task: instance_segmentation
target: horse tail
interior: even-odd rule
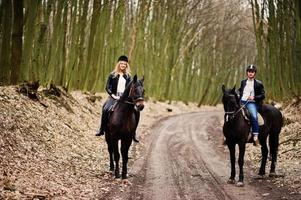
[[[277,109],[274,116],[274,123],[269,136],[269,141],[270,151],[271,159],[275,161],[273,162],[277,162],[277,156],[279,144],[279,137],[281,130],[281,129],[283,125],[283,117],[280,111]]]
[[[279,143],[279,133],[276,133],[274,132],[270,134],[269,139],[270,153],[272,156],[273,158],[273,155],[277,155]]]

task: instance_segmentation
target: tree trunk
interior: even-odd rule
[[[91,22],[90,27],[90,31],[88,43],[87,62],[85,66],[84,74],[82,75],[81,76],[81,85],[85,88],[87,88],[86,84],[88,83],[89,76],[91,69],[92,71],[91,61],[93,50],[95,38],[96,31],[98,26],[98,22],[100,14],[101,4],[101,0],[94,0],[93,3],[93,9]]]
[[[22,46],[23,26],[23,0],[13,0],[13,20],[12,37],[11,66],[12,66],[11,77],[11,84],[17,84],[20,80],[21,63],[22,55]]]
[[[10,62],[11,40],[11,36],[12,18],[12,5],[10,0],[5,0],[7,1],[2,2],[1,6],[2,20],[0,21],[2,30],[2,36],[0,56],[0,85],[5,85],[10,83],[10,73],[11,69]]]
[[[26,9],[26,22],[24,26],[24,42],[23,49],[21,75],[21,79],[24,80],[32,80],[33,76],[31,57],[33,50],[33,43],[35,35],[35,28],[36,24],[37,12],[40,1],[32,0],[27,0]]]

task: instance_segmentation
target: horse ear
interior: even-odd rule
[[[137,80],[137,75],[134,75],[133,81],[136,82]]]
[[[234,85],[234,86],[231,91],[231,92],[235,93],[235,89],[236,85]]]
[[[223,94],[225,91],[225,85],[223,83],[222,88]]]

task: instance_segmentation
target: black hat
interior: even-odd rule
[[[123,55],[122,55],[118,58],[118,62],[121,61],[129,62],[128,61],[128,60],[127,56]]]
[[[246,69],[246,71],[255,71],[256,72],[257,71],[256,66],[251,64],[252,65],[249,65]]]

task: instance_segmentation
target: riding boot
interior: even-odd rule
[[[254,134],[253,139],[254,143],[252,144],[255,146],[259,146],[259,143],[258,134]]]
[[[104,135],[105,131],[105,127],[107,123],[107,117],[108,119],[107,114],[108,116],[107,111],[103,111],[101,121],[101,125],[99,130],[97,131],[96,136],[100,136]]]
[[[133,137],[133,141],[138,143],[140,141],[136,139],[136,132],[140,118],[140,112],[139,111],[135,111],[136,124]]]

